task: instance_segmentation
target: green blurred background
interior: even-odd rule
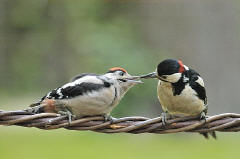
[[[240,63],[240,3],[236,0],[204,0],[200,1],[178,0],[142,0],[138,1],[130,0],[107,0],[103,1],[95,0],[84,1],[48,0],[0,0],[0,109],[11,110],[26,108],[30,103],[34,102],[51,90],[69,81],[71,77],[83,72],[104,73],[111,67],[117,66],[124,67],[130,74],[137,75],[153,71],[158,63],[165,58],[173,58],[180,59],[187,65],[197,70],[205,80],[209,104],[209,115],[226,112],[240,112],[238,104],[239,95]],[[49,131],[16,127],[0,127],[0,158],[7,159],[23,158],[24,159],[37,158],[41,159],[56,158],[138,158],[238,158],[239,134],[231,133],[218,133],[219,141],[211,140],[207,141],[197,134],[177,134],[161,135],[145,134],[139,135],[117,134],[108,135],[89,132],[80,132],[61,129]],[[118,106],[111,114],[116,117],[129,116],[134,115],[152,117],[160,116],[161,110],[156,95],[156,80],[148,80],[143,84],[132,88]]]

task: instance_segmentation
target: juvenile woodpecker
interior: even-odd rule
[[[199,116],[200,118],[205,120],[208,108],[207,105],[207,98],[203,80],[199,74],[195,70],[191,69],[185,65],[179,60],[170,59],[166,59],[160,63],[157,67],[155,72],[150,73],[146,75],[141,76],[141,78],[155,78],[159,79],[157,88],[158,98],[162,107],[163,112],[161,116],[162,116],[162,120],[165,125],[167,117],[172,117],[195,116]],[[214,132],[210,134],[215,138],[216,136]],[[207,133],[202,134],[207,138]]]
[[[105,118],[105,120],[114,120],[109,114],[113,109],[119,102],[124,95],[130,88],[136,84],[142,83],[138,77],[129,75],[126,70],[122,68],[118,67],[111,68],[107,73],[101,75],[93,74],[89,73],[81,74],[75,77],[68,83],[60,87],[53,90],[46,95],[38,102],[31,105],[29,111],[36,113],[48,112],[57,113],[68,116],[70,123],[72,118],[73,117],[92,116],[99,115],[103,115]]]

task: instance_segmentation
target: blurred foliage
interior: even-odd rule
[[[128,15],[128,8],[134,9],[134,6],[101,1],[70,1],[38,0],[34,1],[24,0],[15,0],[11,1],[2,1],[0,2],[4,7],[0,12],[5,15],[1,26],[2,42],[0,57],[0,77],[1,88],[0,92],[2,96],[30,94],[40,96],[39,98],[49,91],[67,82],[71,77],[83,72],[92,72],[100,74],[104,73],[110,68],[116,66],[124,67],[131,74],[136,74],[147,73],[154,70],[156,65],[161,59],[163,55],[159,52],[153,52],[145,45],[138,31],[138,26]],[[156,95],[155,87],[156,81],[147,81],[150,85],[139,85],[132,89],[114,112],[115,115],[147,115],[151,114],[158,115],[160,112]],[[140,114],[140,112],[147,112],[144,114]],[[35,98],[33,102],[39,99]],[[151,109],[149,105],[153,105]]]
[[[210,105],[210,111],[219,112],[230,110],[239,110],[238,101],[239,87],[230,83],[237,83],[240,76],[239,71],[239,33],[239,7],[239,3],[234,2],[216,1],[201,1],[195,2],[183,1],[160,1],[164,3],[153,1],[149,3],[130,1],[115,1],[84,0],[80,1],[68,0],[0,0],[0,109],[8,110],[21,109],[40,98],[49,91],[65,83],[74,76],[80,73],[91,72],[100,74],[104,73],[111,67],[117,66],[124,67],[130,74],[137,75],[153,71],[158,62],[167,57],[172,57],[168,52],[173,52],[174,58],[181,58],[189,64],[200,70],[207,82]],[[239,134],[225,136],[221,133],[218,141],[208,141],[198,134],[162,135],[145,134],[139,135],[119,134],[109,135],[90,132],[82,132],[63,130],[57,130],[47,131],[14,127],[0,127],[0,158],[7,159],[19,157],[25,159],[32,158],[40,159],[55,158],[123,158],[127,159],[156,158],[200,158],[238,158]],[[160,115],[160,107],[156,95],[156,80],[147,80],[144,84],[133,87],[126,95],[112,114],[117,117],[134,115],[154,117]],[[226,78],[221,77],[232,77],[227,79],[232,81],[226,82]],[[223,67],[222,63],[229,63]]]

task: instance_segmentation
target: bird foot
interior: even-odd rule
[[[206,124],[206,114],[203,110],[203,112],[201,112],[200,116],[200,120],[204,120]]]
[[[163,112],[162,114],[161,112],[162,124],[165,125],[167,124],[168,113],[167,112]]]
[[[69,110],[65,109],[65,111],[58,111],[58,115],[59,114],[63,116],[67,116],[69,124],[71,123],[74,118],[76,118],[76,115],[73,115]]]
[[[106,115],[103,115],[104,119],[105,122],[110,121],[111,124],[115,123],[117,120],[118,119],[113,117],[109,115],[104,114]]]

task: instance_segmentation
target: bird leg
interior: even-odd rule
[[[162,112],[161,115],[162,120],[162,124],[165,125],[167,124],[167,119],[170,115],[167,111],[166,112]]]
[[[105,122],[110,121],[110,122],[112,125],[115,121],[116,123],[117,118],[115,118],[108,114],[103,114],[104,120]]]
[[[59,114],[63,116],[67,116],[69,124],[73,121],[71,120],[77,116],[73,115],[67,108],[63,111],[58,111],[58,115]]]
[[[54,105],[56,108],[57,111],[58,109],[57,113],[64,116],[67,116],[69,124],[70,123],[72,122],[72,118],[73,119],[77,116],[75,115],[74,115],[66,104],[59,101],[56,101],[54,104]]]
[[[204,120],[206,124],[206,109],[204,109],[200,114],[200,120]]]

